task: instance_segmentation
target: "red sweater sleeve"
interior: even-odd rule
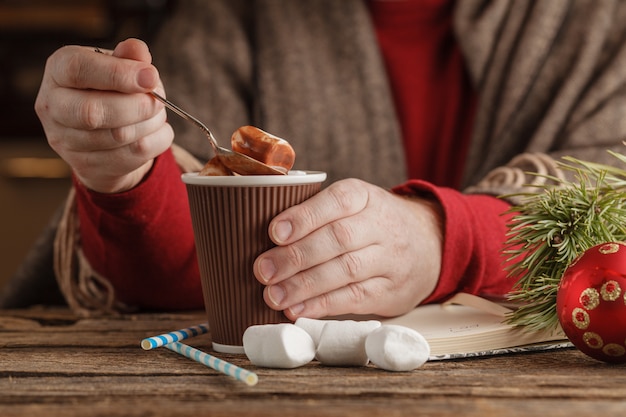
[[[166,308],[171,309],[202,308],[203,303],[186,191],[180,179],[180,173],[169,151],[156,160],[152,171],[139,186],[125,193],[111,195],[95,193],[75,181],[83,251],[94,269],[108,278],[115,289],[118,299],[129,304],[145,308]],[[444,243],[441,274],[436,288],[424,303],[441,301],[457,291],[488,295],[501,295],[507,293],[515,282],[505,274],[501,253],[511,214],[505,215],[509,204],[496,198],[483,195],[466,195],[446,187],[437,187],[424,181],[412,180],[393,189],[400,194],[420,194],[428,192],[438,199],[444,211]]]
[[[102,194],[89,190],[75,179],[74,183],[76,191],[82,250],[93,268],[109,280],[115,289],[117,299],[130,305],[148,309],[183,309],[202,308],[203,304],[195,247],[186,190],[180,178],[181,173],[170,150],[156,159],[151,171],[141,184],[129,191],[117,194]]]
[[[466,195],[447,187],[437,187],[424,181],[412,180],[395,188],[394,192],[405,195],[429,193],[435,197],[443,207],[444,219],[444,243],[440,279],[435,289],[423,303],[439,302],[457,292],[466,292],[479,295],[503,295],[510,291],[515,283],[513,278],[508,278],[504,268],[505,260],[502,251],[508,229],[506,225],[513,214],[507,213],[509,206],[505,201],[486,195]]]

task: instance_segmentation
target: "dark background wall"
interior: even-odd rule
[[[168,0],[0,0],[0,108],[0,287],[2,287],[14,272],[39,233],[62,202],[70,186],[70,172],[66,165],[56,157],[47,144],[40,124],[33,110],[34,103],[47,57],[56,49],[67,44],[93,45],[108,48],[128,37],[138,37],[149,41],[170,7]]]

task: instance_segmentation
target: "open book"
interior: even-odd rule
[[[416,330],[426,338],[431,348],[431,360],[450,359],[506,353],[550,349],[572,346],[560,328],[553,331],[532,331],[505,323],[505,315],[511,309],[483,298],[464,293],[460,293],[444,303],[420,306],[405,315],[388,319],[382,319],[383,324],[399,324]]]

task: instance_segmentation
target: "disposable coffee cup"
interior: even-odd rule
[[[197,252],[205,307],[211,332],[213,350],[226,353],[244,353],[242,337],[245,330],[252,325],[278,323],[288,321],[283,313],[269,308],[263,300],[264,286],[253,276],[253,261],[262,253],[275,246],[269,237],[268,230],[270,221],[283,210],[306,200],[320,191],[322,182],[326,179],[326,173],[315,171],[293,171],[286,175],[230,176],[200,176],[196,173],[182,174],[182,180],[186,185]]]

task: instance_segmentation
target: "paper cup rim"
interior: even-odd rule
[[[257,175],[235,176],[200,176],[197,172],[181,174],[182,181],[186,184],[209,186],[257,186],[280,185],[295,185],[317,183],[323,182],[327,176],[326,172],[318,171],[291,171],[286,175]]]

